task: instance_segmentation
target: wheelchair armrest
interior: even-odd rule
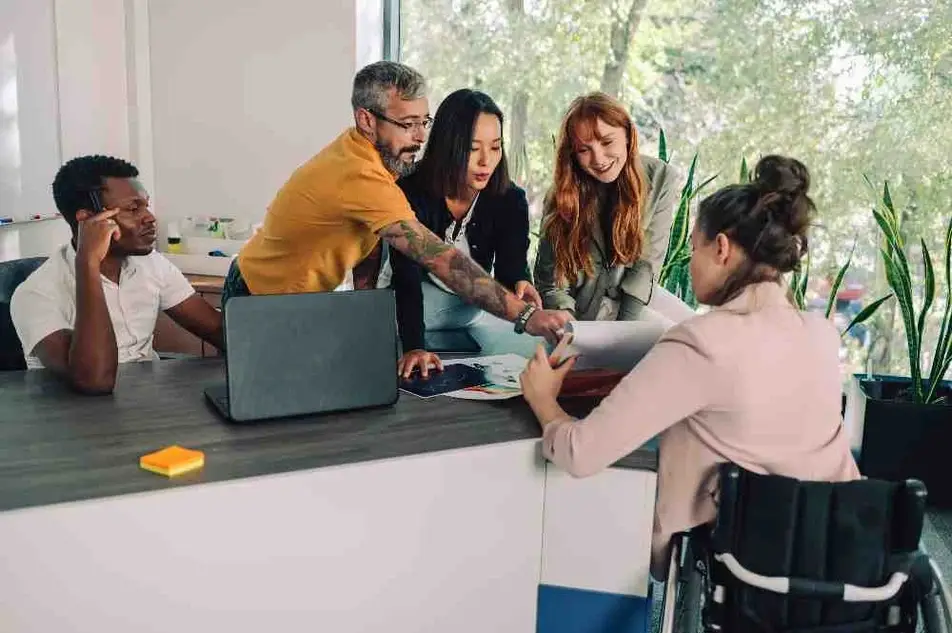
[[[816,581],[799,578],[765,576],[746,569],[731,553],[717,553],[713,556],[727,568],[734,577],[747,585],[778,594],[806,597],[831,598],[848,602],[880,602],[890,600],[897,594],[910,575],[903,571],[897,571],[892,574],[886,584],[876,587],[864,587],[843,583],[827,581]]]

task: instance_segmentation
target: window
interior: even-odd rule
[[[494,97],[507,115],[506,143],[515,180],[527,189],[536,222],[552,170],[554,138],[563,111],[574,96],[593,90],[609,91],[628,106],[638,125],[643,153],[656,155],[660,131],[664,129],[672,162],[684,169],[697,151],[702,178],[717,174],[714,187],[738,181],[742,159],[752,166],[762,154],[780,152],[803,159],[813,174],[812,193],[820,214],[811,245],[810,295],[813,305],[823,307],[830,282],[855,243],[855,254],[836,309],[841,328],[857,309],[887,292],[878,258],[878,234],[870,213],[875,197],[864,177],[880,188],[888,178],[897,206],[902,209],[909,245],[925,237],[941,282],[945,272],[937,257],[952,204],[952,174],[947,153],[952,141],[952,54],[946,45],[952,35],[952,3],[906,0],[391,0],[392,15],[398,16],[399,59],[421,70],[430,80],[433,109],[447,93],[460,87],[477,87]],[[907,373],[906,350],[898,312],[890,300],[873,321],[844,338],[844,370]],[[939,295],[933,317],[937,324],[946,298]],[[921,274],[919,248],[912,248],[911,259]],[[933,347],[934,328],[927,335],[925,349]]]
[[[14,35],[10,34],[0,46],[0,208],[7,210],[9,214],[21,194],[21,158],[18,116],[17,75],[17,61]]]

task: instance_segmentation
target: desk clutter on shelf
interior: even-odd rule
[[[166,228],[166,243],[165,254],[183,273],[222,276],[226,275],[232,259],[239,251],[244,243],[260,225],[245,220],[223,217],[205,217],[196,216],[169,223]]]

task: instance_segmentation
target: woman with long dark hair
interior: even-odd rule
[[[526,257],[529,244],[529,215],[525,192],[510,181],[503,138],[503,113],[488,95],[477,90],[461,89],[447,96],[437,110],[424,154],[413,174],[402,179],[399,183],[421,223],[455,247],[467,253],[487,271],[492,270],[496,280],[522,299],[541,307],[541,299],[532,284]],[[396,293],[398,324],[404,351],[399,368],[401,375],[408,376],[417,366],[425,376],[430,366],[440,367],[439,357],[425,349],[424,330],[466,328],[483,315],[479,308],[465,302],[436,278],[407,257],[394,251],[391,261],[393,274],[391,284]]]

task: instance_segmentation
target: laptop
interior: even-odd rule
[[[397,354],[398,345],[394,295],[392,289],[233,297],[224,309],[224,333],[226,352],[226,384],[207,387],[204,392],[207,399],[228,420],[242,422],[349,410],[394,404],[398,397]]]

